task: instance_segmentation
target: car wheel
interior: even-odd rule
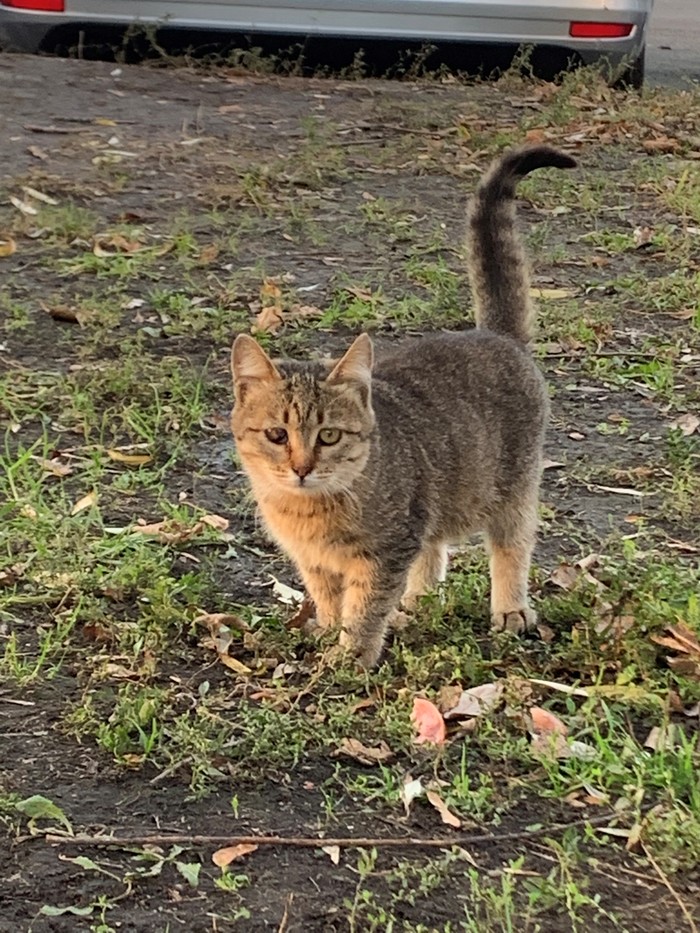
[[[615,81],[614,86],[617,88],[624,88],[641,89],[644,83],[645,69],[645,56],[646,48],[644,47],[636,58],[627,65],[622,73]]]

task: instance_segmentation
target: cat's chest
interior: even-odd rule
[[[339,544],[340,532],[347,531],[352,523],[349,515],[341,509],[325,509],[322,502],[315,503],[304,500],[299,501],[291,499],[281,501],[260,503],[260,511],[269,532],[282,548],[296,561],[304,563],[325,563],[334,551],[346,551],[347,544]]]

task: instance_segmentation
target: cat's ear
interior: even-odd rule
[[[328,383],[339,383],[346,382],[358,384],[366,390],[363,394],[368,400],[371,387],[371,379],[374,357],[372,341],[367,334],[362,334],[356,339],[342,358],[337,363],[327,378]]]
[[[253,338],[246,334],[239,334],[234,341],[231,356],[231,366],[236,400],[241,402],[250,383],[256,381],[274,382],[281,378],[279,372],[265,352]]]

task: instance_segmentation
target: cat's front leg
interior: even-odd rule
[[[358,559],[352,562],[344,579],[344,590],[342,599],[340,645],[351,653],[363,667],[370,668],[377,663],[381,655],[388,626],[397,609],[406,581],[406,574],[385,573],[371,560]]]
[[[325,629],[339,624],[341,620],[342,596],[342,579],[341,575],[321,565],[311,565],[299,568],[307,591],[315,605],[316,623],[319,628]]]

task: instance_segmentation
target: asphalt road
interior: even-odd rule
[[[650,85],[670,85],[680,87],[686,85],[690,81],[700,81],[700,0],[655,0],[655,4],[647,41],[647,79]]]

